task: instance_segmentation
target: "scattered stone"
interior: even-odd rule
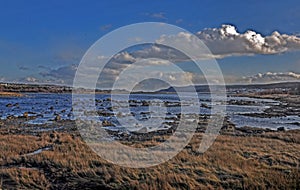
[[[235,126],[232,122],[228,121],[226,122],[224,122],[224,124],[222,128],[220,129],[222,130],[231,131],[235,131],[236,127]]]
[[[283,127],[279,127],[278,126],[277,131],[285,131],[285,128]]]
[[[52,133],[49,135],[51,139],[55,138],[55,134],[53,133]]]
[[[10,115],[6,117],[8,118],[6,119],[11,120],[15,118],[13,115]]]
[[[29,113],[28,112],[24,112],[23,115],[24,118],[28,118],[29,117]]]
[[[206,105],[208,104],[202,103],[201,102],[201,107],[209,109],[211,109],[211,106]]]
[[[7,107],[13,107],[13,104],[10,103],[5,106]]]
[[[113,125],[110,121],[104,120],[102,123],[102,124],[104,127],[109,126],[113,126]]]
[[[145,101],[142,101],[142,106],[149,106],[150,105],[149,102]]]
[[[60,115],[56,115],[55,119],[53,120],[56,121],[60,121],[61,120],[61,116]]]

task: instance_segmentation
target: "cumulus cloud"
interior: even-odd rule
[[[250,54],[276,54],[288,51],[300,50],[300,38],[294,35],[281,34],[277,31],[274,31],[270,36],[264,36],[252,30],[249,30],[244,33],[239,33],[234,25],[222,25],[222,28],[208,28],[195,34],[209,47],[213,54],[223,56],[241,55]]]
[[[292,81],[299,81],[300,79],[300,74],[292,72],[267,72],[265,73],[260,73],[250,76],[243,77],[243,81],[250,83],[265,83],[269,82]]]
[[[240,33],[235,26],[223,24],[220,28],[207,28],[194,34],[201,40],[202,40],[211,52],[211,54],[206,51],[199,53],[199,59],[222,58],[230,56],[252,55],[257,54],[277,54],[291,51],[300,50],[300,38],[295,35],[281,34],[277,31],[274,31],[271,35],[265,36],[253,30],[249,30],[243,33]],[[182,53],[174,49],[159,45],[159,43],[169,42],[180,44],[181,47],[185,46],[190,50],[194,49],[191,47],[197,46],[197,42],[190,33],[181,32],[176,35],[162,35],[156,42],[158,43],[150,47],[130,53],[135,59],[140,58],[155,57],[177,62],[184,61],[189,61],[188,57]]]
[[[128,63],[126,64],[130,63],[128,64],[132,63],[136,61],[136,58],[132,56],[132,55],[125,51],[121,52],[115,55],[114,56],[112,60],[113,62],[117,62],[121,64],[126,63],[124,64]]]
[[[124,51],[114,55],[106,69],[108,69],[108,73],[112,72],[116,75],[125,67],[133,63],[142,59],[157,58],[170,61],[172,63],[190,61],[189,57],[183,53],[173,48],[167,47],[159,44],[163,43],[179,45],[188,51],[197,51],[198,59],[225,58],[223,57],[231,56],[261,54],[273,54],[282,53],[287,51],[300,50],[300,38],[294,35],[281,34],[276,31],[268,36],[264,36],[252,30],[241,33],[232,25],[223,25],[219,28],[207,28],[194,34],[205,43],[211,52],[211,53],[206,49],[199,46],[195,37],[189,33],[181,32],[175,35],[163,35],[158,39],[156,40],[157,44],[148,45],[141,48],[135,49],[132,51]],[[157,61],[151,63],[154,64],[164,64],[167,62]],[[103,56],[99,55],[99,59],[103,59]],[[50,74],[55,76],[55,73]]]

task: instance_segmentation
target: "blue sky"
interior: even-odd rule
[[[78,65],[81,58],[87,49],[98,39],[109,32],[122,26],[139,22],[164,22],[179,26],[193,33],[209,28],[220,28],[222,24],[233,24],[241,34],[250,29],[255,31],[263,36],[269,36],[274,30],[291,35],[300,35],[300,2],[295,0],[275,1],[235,1],[231,0],[225,1],[203,0],[199,1],[150,1],[146,0],[108,1],[72,1],[68,0],[64,1],[55,0],[51,1],[30,0],[26,1],[9,0],[0,2],[0,62],[1,66],[0,77],[3,81],[21,81],[28,77],[40,79],[51,76],[51,73],[60,72],[65,76],[68,71],[73,72],[67,68],[71,65]],[[255,55],[230,56],[217,59],[224,74],[237,77],[248,76],[269,72],[275,73],[282,72],[289,72],[300,73],[300,56],[298,51],[290,51],[268,55],[253,54]]]

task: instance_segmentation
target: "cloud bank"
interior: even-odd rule
[[[285,52],[289,51],[300,50],[300,38],[294,35],[281,34],[277,31],[274,31],[270,36],[265,36],[252,30],[249,30],[244,33],[239,33],[234,25],[222,25],[222,28],[208,28],[195,34],[206,44],[213,54],[217,56],[222,57],[237,55],[262,54],[276,54]]]
[[[268,72],[264,73],[259,73],[251,76],[243,77],[243,79],[242,81],[249,83],[261,83],[276,82],[291,81],[295,81],[300,80],[300,74],[292,72]]]
[[[278,54],[286,52],[300,50],[300,38],[295,35],[281,34],[276,30],[270,35],[265,36],[252,30],[249,30],[243,33],[239,32],[235,26],[223,24],[220,28],[207,28],[194,34],[204,42],[211,52],[211,55],[205,51],[199,53],[199,59],[208,59],[215,58],[220,59],[231,56],[245,56],[259,54]],[[161,60],[148,60],[148,62],[141,66],[151,68],[158,65],[164,66],[163,70],[168,72],[168,66],[171,62],[175,63],[189,61],[191,60],[184,54],[178,50],[160,45],[158,44],[169,41],[180,44],[189,42],[186,46],[191,49],[196,44],[193,35],[182,32],[172,36],[164,35],[156,40],[157,44],[144,46],[133,51],[124,51],[114,55],[107,66],[102,72],[99,81],[99,87],[110,87],[124,69],[133,63],[142,59],[157,58]],[[39,66],[39,75],[23,77],[22,79],[16,80],[32,83],[41,83],[72,84],[77,67],[77,65],[74,64],[70,65],[64,65],[55,69],[42,66]],[[250,76],[241,77],[233,76],[224,79],[232,83],[262,83],[278,81],[300,80],[300,74],[289,72],[268,72],[266,73],[260,73]],[[165,71],[163,77],[176,80],[182,82],[177,85],[185,85],[185,81],[193,80],[199,83],[205,83],[206,79],[202,76],[196,73],[188,72],[184,75],[179,74],[169,69],[169,73]],[[19,66],[20,71],[29,69],[24,66]],[[69,60],[69,56],[65,56],[59,61]],[[159,70],[150,72],[157,72],[157,75],[160,76]],[[93,71],[98,68],[88,68]],[[104,58],[100,54],[98,59]],[[6,78],[0,78],[3,82]]]
[[[194,34],[208,47],[212,54],[199,54],[199,59],[204,59],[215,58],[219,59],[231,56],[240,56],[260,54],[278,54],[290,51],[295,51],[300,50],[300,38],[295,35],[282,34],[275,30],[271,35],[265,36],[253,30],[248,30],[244,33],[240,33],[235,26],[225,24],[218,28],[207,28]],[[187,61],[190,59],[183,54],[173,49],[158,45],[154,45],[151,47],[140,51],[132,52],[132,56],[135,58],[144,58],[148,56],[165,59],[166,57],[171,61],[177,62],[180,61]],[[171,36],[163,35],[157,41],[157,43],[162,43],[170,40],[180,44],[190,42],[189,46],[192,47],[195,45],[192,37],[189,33],[181,32],[176,35]]]

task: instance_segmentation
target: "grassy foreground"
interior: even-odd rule
[[[107,189],[231,189],[300,189],[300,131],[285,131],[281,132],[272,132],[260,134],[243,135],[225,134],[219,136],[209,150],[202,154],[196,153],[201,137],[201,133],[197,133],[190,144],[179,154],[167,162],[151,168],[139,169],[122,168],[104,161],[88,148],[76,132],[46,132],[36,136],[4,133],[0,135],[0,180],[0,189],[37,189],[94,189],[98,188]],[[51,147],[39,154],[32,155],[28,153],[44,147]],[[148,144],[150,142],[142,142]]]

